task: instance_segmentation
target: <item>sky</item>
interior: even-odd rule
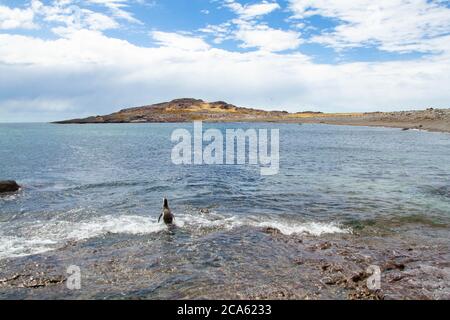
[[[185,97],[197,98],[212,101],[222,100],[239,106],[295,112],[308,110],[328,112],[381,111],[420,109],[431,107],[450,108],[450,1],[437,0],[153,0],[0,0],[0,122],[39,122],[106,114],[128,107],[140,106]]]

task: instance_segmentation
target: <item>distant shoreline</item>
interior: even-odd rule
[[[361,120],[357,122],[346,121],[346,119],[335,121],[312,118],[302,122],[296,121],[275,121],[271,120],[263,121],[259,120],[253,121],[248,120],[244,121],[211,121],[205,120],[204,123],[267,123],[294,124],[318,124],[322,125],[345,126],[365,127],[388,128],[396,129],[415,130],[436,133],[450,133],[450,127],[442,128],[440,124],[429,123],[425,126],[419,127],[417,123],[401,123],[379,122],[374,122]],[[103,125],[110,124],[114,124],[118,125],[123,124],[163,124],[167,123],[178,124],[176,123],[183,124],[190,122],[149,122],[143,123],[124,122],[120,123],[69,123],[72,125],[76,124],[81,125],[98,124]]]
[[[372,127],[397,128],[405,130],[418,130],[431,132],[450,133],[450,121],[414,121],[416,122],[408,121],[396,121],[382,120],[372,119],[369,117],[365,117],[363,116],[357,119],[353,118],[340,118],[320,119],[312,118],[302,122],[302,123],[315,124],[340,125],[349,126]]]
[[[75,119],[52,122],[56,124],[77,124],[140,123],[187,123],[195,121],[200,121],[216,123],[228,123],[232,122],[245,123],[263,122],[274,123],[309,123],[338,125],[367,126],[401,128],[405,130],[416,129],[438,132],[450,132],[450,109],[437,109],[431,108],[424,110],[389,112],[355,113],[335,113],[331,114],[309,111],[294,113],[290,113],[286,111],[269,111],[240,107],[222,101],[208,102],[198,99],[183,98],[147,106],[124,109],[108,115],[96,116],[80,119]]]

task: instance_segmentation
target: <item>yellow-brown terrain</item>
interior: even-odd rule
[[[436,109],[430,108],[426,110],[391,112],[351,113],[325,113],[308,111],[295,113],[289,113],[285,111],[269,111],[240,107],[222,101],[208,102],[198,99],[184,98],[147,106],[124,109],[118,112],[108,115],[61,121],[55,123],[64,124],[126,123],[167,123],[190,122],[198,120],[209,122],[269,122],[292,123],[317,123],[339,125],[372,126],[399,127],[397,128],[450,132],[450,109]]]

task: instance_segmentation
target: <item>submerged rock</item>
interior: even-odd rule
[[[0,181],[0,193],[15,192],[19,190],[20,188],[20,187],[15,181],[9,180],[7,181]]]
[[[271,235],[280,235],[281,233],[282,232],[278,229],[271,227],[268,227],[264,228],[263,232],[264,232]]]
[[[402,263],[397,263],[393,261],[388,261],[384,266],[384,270],[386,271],[395,270],[397,269],[403,271],[405,269],[405,265]]]

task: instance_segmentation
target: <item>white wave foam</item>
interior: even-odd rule
[[[163,223],[158,224],[155,218],[131,215],[122,216],[105,216],[92,219],[84,222],[54,221],[37,222],[19,227],[20,236],[0,235],[0,259],[11,257],[18,257],[41,253],[58,248],[68,241],[77,241],[101,236],[109,233],[116,234],[123,234],[142,235],[156,233],[167,229]],[[309,234],[315,236],[332,233],[348,233],[352,231],[342,227],[335,223],[299,222],[285,220],[280,221],[278,217],[248,217],[224,216],[213,212],[206,214],[178,214],[175,221],[177,227],[194,231],[201,229],[219,229],[230,230],[237,227],[246,226],[261,228],[269,227],[278,229],[282,233],[286,235],[301,234]]]
[[[259,222],[252,225],[259,227],[271,227],[277,229],[282,233],[286,235],[301,234],[309,234],[315,236],[321,236],[325,234],[344,233],[348,233],[352,232],[349,229],[343,228],[337,224],[331,223],[326,223],[310,222],[306,223],[268,222]]]
[[[0,239],[0,259],[12,257],[17,257],[30,255],[35,254],[43,253],[58,247],[57,246],[57,243],[53,241],[49,240],[37,239],[28,239],[20,237],[8,237],[2,236]]]
[[[301,234],[309,234],[315,236],[321,236],[325,234],[344,233],[351,233],[350,228],[345,228],[336,223],[306,222],[280,221],[278,217],[235,217],[237,216],[226,217],[212,213],[207,216],[193,215],[195,216],[182,216],[180,227],[184,227],[185,225],[199,227],[220,227],[228,230],[240,226],[249,226],[259,228],[265,228],[269,227],[277,229],[282,233],[286,235]]]
[[[11,257],[18,257],[41,253],[55,249],[59,247],[67,241],[78,241],[95,237],[110,233],[117,234],[132,234],[134,235],[155,233],[164,230],[165,226],[157,223],[147,217],[139,216],[121,216],[117,217],[109,216],[105,216],[84,222],[56,221],[38,222],[20,227],[20,233],[24,236],[5,236],[0,234],[0,259]]]
[[[107,216],[87,222],[79,223],[75,225],[68,225],[65,229],[71,230],[68,234],[68,239],[73,239],[80,240],[94,237],[109,233],[118,234],[122,233],[135,235],[144,234],[149,234],[158,232],[164,230],[164,225],[151,220],[149,217],[139,216],[124,216],[116,217]]]

